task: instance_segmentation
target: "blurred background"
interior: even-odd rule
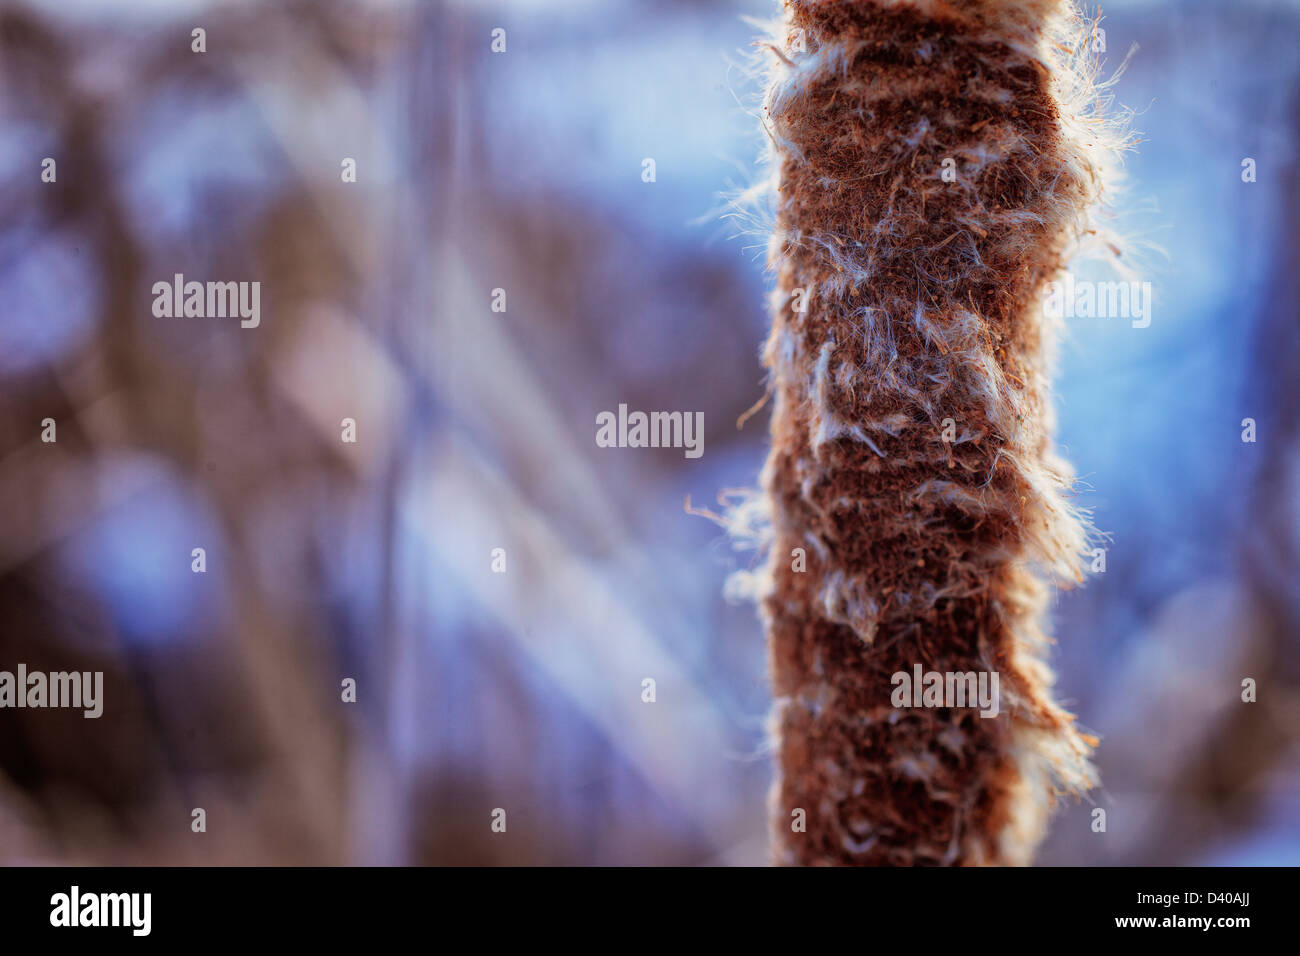
[[[767,327],[762,228],[726,215],[725,195],[759,177],[758,83],[744,69],[769,0],[432,0],[428,2],[3,0],[0,24],[0,669],[104,670],[106,712],[0,710],[0,862],[758,865],[766,862],[766,652],[754,607],[725,599],[725,579],[758,560],[693,511],[755,481],[765,453],[766,410],[735,426],[764,390],[757,350]],[[1114,92],[1144,135],[1129,169],[1124,229],[1163,250],[1140,266],[1157,295],[1149,328],[1116,319],[1071,319],[1058,370],[1059,442],[1084,481],[1081,498],[1111,539],[1105,572],[1055,603],[1059,695],[1097,735],[1108,832],[1092,833],[1089,803],[1065,808],[1039,858],[1042,864],[1300,864],[1300,248],[1298,3],[1288,0],[1122,2],[1104,9],[1108,70],[1139,46]],[[262,282],[261,323],[153,317],[151,285],[173,277]],[[595,415],[619,407],[704,412],[704,451],[597,448]],[[1240,703],[1242,678],[1258,681],[1258,703]],[[42,158],[57,160],[57,181],[41,182]],[[355,419],[357,442],[341,442],[341,419]],[[206,30],[206,53],[191,52],[192,28]],[[207,833],[190,831],[195,807],[207,811]],[[57,442],[40,440],[44,418],[57,421]],[[507,810],[507,832],[491,832],[494,809]],[[190,570],[195,547],[206,549],[206,573]],[[1257,161],[1257,182],[1241,181],[1245,157]],[[1246,417],[1257,421],[1257,442],[1240,440]]]

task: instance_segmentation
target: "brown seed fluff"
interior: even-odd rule
[[[765,110],[778,186],[770,262],[777,276],[772,329],[764,354],[775,402],[763,484],[771,508],[772,539],[761,608],[768,628],[779,776],[771,795],[775,860],[787,864],[999,864],[1029,862],[1057,795],[1092,787],[1091,740],[1051,698],[1043,625],[1049,579],[1078,581],[1087,532],[1065,495],[1073,476],[1051,451],[1052,414],[1046,385],[1052,333],[1041,315],[1042,293],[1087,224],[1087,211],[1100,190],[1098,170],[1067,122],[1051,49],[1069,9],[1047,0],[789,0]],[[997,718],[981,718],[975,709],[894,707],[891,674],[924,671],[999,673],[1002,704]]]

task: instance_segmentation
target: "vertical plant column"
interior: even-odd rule
[[[772,511],[772,541],[762,600],[776,700],[773,721],[779,764],[771,805],[776,860],[788,864],[1016,864],[1029,862],[1056,797],[1094,785],[1090,740],[1051,698],[1043,618],[1052,581],[1077,583],[1087,540],[1084,524],[1066,499],[1073,476],[1051,451],[1050,334],[1041,309],[1043,291],[1090,225],[1088,211],[1101,190],[1100,128],[1087,124],[1074,102],[1092,95],[1076,65],[1083,36],[1066,6],[1044,0],[788,0],[764,112],[773,150],[777,218],[769,259],[778,279],[765,358],[776,403],[763,483]],[[913,675],[923,672],[998,674],[998,716],[981,716],[978,707],[914,706],[893,675]]]

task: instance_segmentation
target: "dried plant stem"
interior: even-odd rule
[[[993,864],[1029,862],[1057,795],[1092,787],[1091,741],[1051,699],[1042,620],[1052,578],[1073,584],[1087,543],[1084,523],[1063,498],[1073,478],[1051,450],[1052,415],[1046,389],[1051,337],[1040,308],[1042,290],[1089,225],[1087,215],[1100,190],[1100,167],[1065,101],[1081,88],[1061,38],[1078,25],[1057,0],[788,0],[766,106],[777,180],[777,223],[769,257],[778,278],[766,358],[775,399],[771,452],[764,473],[773,531],[763,602],[777,702],[773,720],[780,761],[772,808],[776,861],[789,864]],[[999,673],[1001,700],[997,718],[980,717],[976,709],[895,707],[891,674],[925,671]]]

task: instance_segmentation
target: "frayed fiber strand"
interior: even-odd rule
[[[768,260],[776,277],[772,329],[763,354],[774,402],[770,454],[763,473],[767,566],[752,578],[768,631],[779,774],[771,797],[775,860],[784,864],[1022,864],[1030,861],[1057,798],[1095,786],[1091,740],[1052,699],[1044,619],[1051,585],[1080,582],[1089,539],[1085,517],[1068,503],[1074,476],[1052,450],[1053,417],[1048,390],[1054,331],[1041,312],[1042,292],[1072,254],[1104,234],[1095,217],[1120,140],[1092,108],[1097,94],[1081,53],[1088,31],[1065,3],[1047,0],[789,0],[776,33],[764,117],[772,153],[776,218]],[[1002,707],[992,720],[969,708],[904,709],[891,705],[891,675],[918,665],[937,672],[998,672]]]

